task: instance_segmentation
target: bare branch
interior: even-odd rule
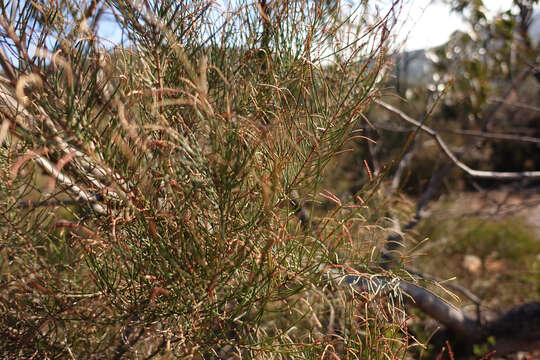
[[[68,177],[56,169],[48,160],[43,157],[38,155],[33,160],[57,180],[67,186],[70,192],[72,192],[76,197],[76,198],[84,200],[91,203],[95,201],[95,197],[89,194],[81,188],[76,185],[73,180]],[[105,208],[101,204],[97,203],[93,203],[92,206],[95,211],[100,214],[106,214],[107,212]]]
[[[540,112],[540,107],[538,107],[522,103],[516,102],[508,102],[504,99],[500,98],[495,99],[490,102],[498,103],[502,103],[501,104],[515,107],[533,111],[538,112]]]
[[[415,120],[400,110],[380,100],[373,100],[379,105],[389,111],[399,116],[403,120],[415,126],[435,139],[439,146],[445,154],[453,163],[472,177],[506,180],[513,180],[527,178],[540,178],[540,171],[507,172],[485,171],[472,169],[457,158],[448,147],[442,138],[438,134],[436,131],[425,125]]]
[[[460,135],[480,137],[490,139],[499,140],[503,140],[521,142],[528,142],[533,143],[540,144],[540,138],[538,138],[527,136],[512,135],[510,134],[494,133],[479,131],[465,130],[440,128],[436,131],[451,133]]]
[[[515,135],[503,133],[498,133],[479,131],[444,128],[433,128],[434,131],[461,135],[468,136],[478,137],[495,140],[500,140],[520,142],[527,142],[540,144],[540,138],[532,137],[531,136]],[[410,132],[415,130],[414,128],[406,127],[391,126],[384,124],[377,124],[377,128],[393,132]]]
[[[127,184],[122,180],[117,183],[123,188],[116,191],[109,190],[101,181],[97,180],[107,178],[107,173],[117,180],[121,177],[94,163],[89,156],[67,143],[63,138],[59,136],[60,132],[56,127],[52,119],[46,114],[45,110],[40,107],[38,109],[44,121],[43,122],[54,135],[54,139],[57,143],[62,151],[67,154],[73,153],[76,155],[74,163],[81,171],[81,175],[85,176],[88,181],[101,190],[105,190],[107,195],[118,200],[119,194],[125,198],[125,191]],[[33,132],[28,128],[36,128],[34,135],[39,134],[40,130],[38,122],[35,116],[29,112],[23,107],[19,105],[11,92],[0,84],[0,99],[14,114],[18,112],[19,116],[13,118],[16,125],[20,126],[24,131],[31,134]]]

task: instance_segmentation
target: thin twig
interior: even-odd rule
[[[515,107],[529,110],[533,111],[540,112],[540,107],[538,107],[527,104],[516,102],[508,102],[504,99],[500,98],[495,98],[495,99],[490,101],[490,102],[497,103],[501,103],[504,105],[512,106]]]
[[[528,136],[507,134],[508,133],[498,133],[479,131],[471,130],[467,130],[444,128],[433,128],[433,130],[439,132],[450,133],[460,135],[478,137],[485,138],[495,140],[500,140],[520,142],[527,142],[540,144],[540,138]],[[411,132],[415,130],[415,128],[403,127],[390,126],[383,124],[377,124],[377,128],[384,130],[395,132],[402,132],[407,133]]]
[[[468,130],[464,130],[443,128],[439,128],[435,131],[451,133],[460,135],[480,137],[490,139],[499,140],[503,140],[521,142],[528,142],[533,143],[540,144],[540,138],[525,136],[507,134],[499,133],[493,133],[480,131]]]

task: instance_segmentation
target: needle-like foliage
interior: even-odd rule
[[[0,352],[9,356],[29,356],[89,358],[95,357],[246,358],[394,358],[404,355],[403,319],[392,305],[325,284],[324,272],[329,266],[359,264],[366,271],[376,230],[360,200],[373,196],[378,182],[376,178],[348,202],[319,187],[323,176],[378,93],[384,76],[394,10],[377,13],[365,3],[355,8],[331,1],[270,1],[222,3],[168,0],[140,1],[20,1],[1,2],[0,9],[0,117],[1,167],[0,204]],[[112,23],[122,31],[122,41],[117,45],[99,36],[99,28]],[[301,210],[313,214],[302,219]]]

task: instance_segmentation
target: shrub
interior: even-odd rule
[[[0,57],[2,68],[1,190],[0,295],[1,351],[8,356],[81,357],[163,356],[207,358],[237,355],[252,358],[318,358],[338,354],[380,358],[404,352],[399,312],[392,306],[369,305],[346,289],[329,289],[321,276],[325,268],[334,264],[365,264],[371,251],[353,252],[357,236],[369,223],[358,215],[363,208],[325,193],[333,202],[321,216],[302,224],[296,215],[297,193],[317,209],[323,170],[340,150],[377,91],[383,76],[391,22],[389,15],[370,23],[366,7],[349,12],[334,4],[304,1],[241,3],[225,12],[209,1],[182,2],[166,0],[143,2],[112,0],[104,3],[20,1],[2,5],[1,31],[6,40]],[[112,47],[97,34],[101,16],[112,15],[124,32],[126,42]],[[376,179],[358,193],[367,199],[378,183]]]

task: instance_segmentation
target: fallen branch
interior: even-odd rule
[[[371,296],[378,296],[399,297],[401,291],[403,302],[415,307],[440,322],[457,335],[468,345],[488,343],[488,337],[495,337],[495,343],[490,350],[496,351],[497,355],[503,355],[513,353],[517,351],[526,351],[538,349],[540,345],[540,302],[533,302],[520,305],[512,308],[494,320],[481,324],[462,310],[453,306],[429,291],[416,285],[383,276],[374,276],[368,277],[351,274],[343,274],[339,269],[332,269],[327,272],[326,276],[332,281],[350,286],[357,292],[367,293]]]
[[[383,276],[377,276],[365,277],[357,275],[345,274],[340,274],[335,270],[329,277],[333,280],[341,284],[345,283],[352,286],[355,291],[367,292],[372,295],[381,295],[394,297],[399,296],[399,292],[394,290],[399,289],[403,295],[403,300],[407,303],[416,307],[454,331],[459,334],[476,339],[480,339],[482,335],[481,327],[478,323],[464,312],[448,303],[429,291],[413,284]]]

